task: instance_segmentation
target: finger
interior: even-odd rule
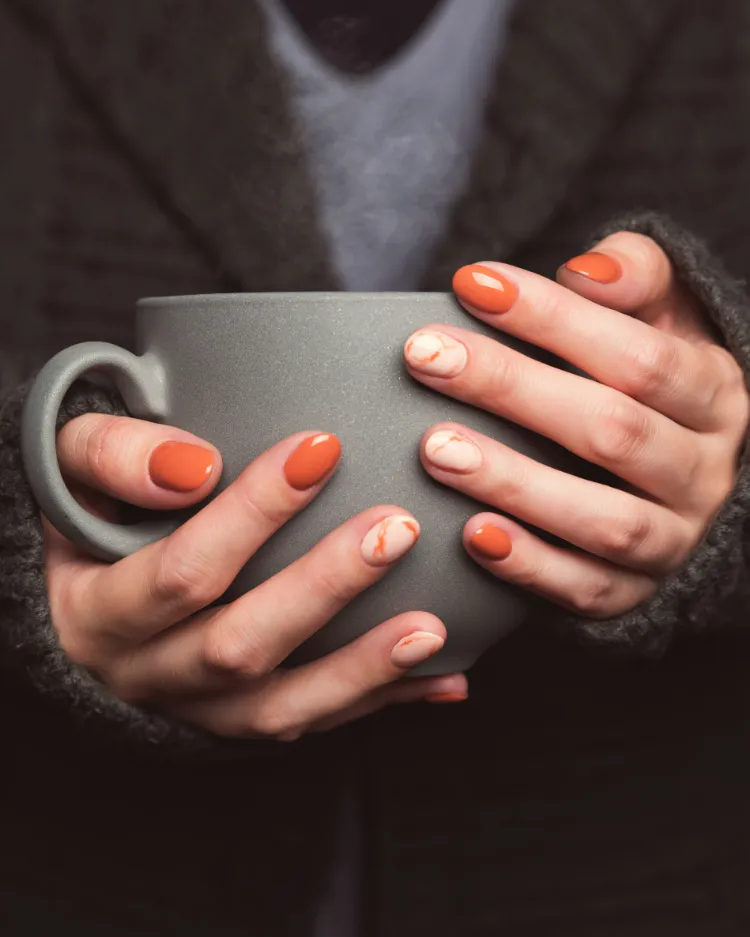
[[[309,731],[318,732],[326,731],[362,718],[388,706],[422,701],[432,703],[446,704],[464,702],[468,697],[468,683],[464,674],[459,673],[445,676],[405,679],[377,689],[353,705],[329,717],[324,718],[310,725]]]
[[[573,258],[557,270],[557,279],[563,286],[603,306],[629,314],[663,332],[680,337],[689,342],[704,342],[712,340],[709,322],[701,313],[697,299],[679,278],[671,261],[661,247],[652,239],[640,234],[622,231],[605,238],[591,251]]]
[[[68,478],[117,499],[146,508],[157,509],[175,509],[196,503],[206,497],[218,482],[221,472],[221,456],[214,446],[182,430],[131,418],[90,413],[76,418],[64,426],[57,438],[57,450],[62,474]]]
[[[508,518],[486,513],[471,518],[464,528],[464,545],[471,556],[482,566],[498,578],[523,588],[585,617],[604,619],[622,614],[649,598],[656,589],[655,581],[645,574],[619,567],[588,554],[550,545]]]
[[[726,383],[728,370],[722,358],[678,336],[668,334],[634,318],[595,303],[541,276],[504,264],[487,262],[462,268],[454,277],[454,289],[465,308],[486,323],[559,356],[602,383],[688,427],[699,430],[718,429],[722,418],[714,403]]]
[[[426,471],[435,479],[470,496],[611,562],[655,574],[663,574],[677,567],[689,553],[697,536],[690,523],[667,508],[629,493],[558,471],[468,428],[452,424],[439,424],[426,433],[422,441],[421,456]]]
[[[275,672],[264,680],[258,681],[229,698],[217,698],[186,705],[185,711],[191,719],[222,735],[277,738],[296,736],[320,721],[357,705],[376,689],[394,682],[441,649],[446,637],[444,625],[436,617],[424,612],[408,612],[381,624],[347,646],[321,659],[295,669]]]
[[[308,553],[282,571],[224,609],[214,622],[207,638],[207,655],[214,669],[228,673],[256,677],[270,672],[307,638],[317,631],[353,599],[384,576],[418,541],[420,528],[415,518],[397,506],[373,508],[350,520],[328,535]]]
[[[130,696],[134,691],[147,697],[156,687],[161,695],[201,693],[224,687],[229,683],[268,676],[300,644],[318,630],[357,595],[383,577],[417,542],[420,527],[415,519],[396,507],[379,507],[368,510],[337,528],[304,556],[244,596],[222,608],[193,618],[185,627],[169,630],[143,647],[138,655],[128,655],[116,678]]]
[[[540,362],[483,335],[454,327],[443,325],[420,330],[406,345],[405,354],[410,373],[422,383],[445,394],[520,424],[551,439],[583,458],[605,468],[672,507],[683,503],[691,505],[696,495],[693,484],[703,452],[694,433],[616,390]],[[425,336],[438,336],[443,346],[461,344],[466,364],[448,377],[435,374],[435,365],[440,359],[424,364],[421,348],[426,345]],[[452,360],[458,353],[451,346],[448,357]]]
[[[101,570],[88,587],[79,604],[78,613],[81,626],[92,634],[108,635],[132,645],[145,640],[215,601],[224,593],[246,562],[284,523],[305,507],[319,492],[338,464],[341,445],[336,437],[325,433],[299,433],[277,444],[255,459],[232,485],[167,538]]]

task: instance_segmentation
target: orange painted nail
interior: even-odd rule
[[[287,459],[284,468],[284,472],[286,479],[290,486],[298,490],[305,490],[317,484],[330,473],[339,460],[341,453],[341,444],[338,438],[332,434],[320,434],[306,438]]]
[[[461,267],[455,274],[453,280],[453,288],[458,297],[467,304],[485,313],[498,314],[508,312],[517,300],[518,290],[515,284],[491,268],[480,264],[475,264]]]
[[[194,444],[174,441],[169,441],[158,446],[152,453],[149,461],[148,472],[155,485],[168,490],[180,492],[189,492],[200,488],[211,475],[215,462],[215,454],[210,450]]]
[[[620,264],[614,257],[598,252],[589,252],[572,258],[565,264],[565,268],[586,278],[602,284],[608,284],[616,281],[622,276],[622,269]]]
[[[443,692],[430,694],[424,697],[425,700],[431,703],[451,703],[464,701],[468,698],[468,694],[457,692]]]
[[[491,524],[485,524],[478,528],[472,536],[470,542],[473,549],[484,557],[494,560],[502,560],[507,558],[512,551],[512,542],[508,534],[503,530]]]

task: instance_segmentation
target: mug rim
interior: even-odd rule
[[[454,297],[453,293],[446,291],[312,291],[242,292],[149,296],[138,299],[136,303],[137,308],[147,308],[166,303],[179,303],[184,305],[218,303],[245,303],[251,300],[276,301],[286,301],[293,300],[318,301],[334,299],[338,302],[349,302],[387,298],[391,300],[396,299],[413,300],[417,298]]]

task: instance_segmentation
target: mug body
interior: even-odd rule
[[[343,456],[339,470],[318,497],[250,560],[226,597],[231,599],[261,583],[309,550],[328,532],[354,514],[380,503],[399,505],[416,515],[422,530],[420,542],[381,582],[367,590],[297,651],[293,662],[310,660],[343,646],[390,616],[409,610],[426,610],[442,618],[449,636],[443,651],[416,671],[420,674],[446,673],[468,668],[486,648],[520,624],[529,604],[519,592],[490,576],[467,556],[460,541],[464,523],[483,506],[430,480],[418,458],[420,438],[432,424],[446,420],[461,422],[541,461],[569,468],[572,457],[554,444],[520,428],[422,387],[404,370],[402,345],[412,331],[435,321],[483,331],[538,357],[541,353],[488,329],[468,316],[451,296],[437,293],[333,294],[288,294],[276,293],[157,298],[138,303],[139,351],[155,356],[165,373],[166,421],[208,440],[221,451],[225,467],[217,494],[265,449],[291,433],[303,430],[333,432],[342,440]]]

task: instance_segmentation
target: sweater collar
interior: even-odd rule
[[[314,194],[302,145],[287,104],[284,80],[267,50],[264,17],[256,4],[225,0],[134,0],[128,3],[92,3],[88,0],[13,0],[31,16],[52,41],[60,66],[119,144],[135,170],[241,290],[334,289],[335,282],[316,215]],[[535,235],[558,208],[572,180],[581,173],[642,69],[648,64],[678,0],[567,0],[562,14],[560,0],[518,0],[487,111],[486,128],[470,182],[459,202],[426,286],[445,289],[458,262],[507,257]]]

